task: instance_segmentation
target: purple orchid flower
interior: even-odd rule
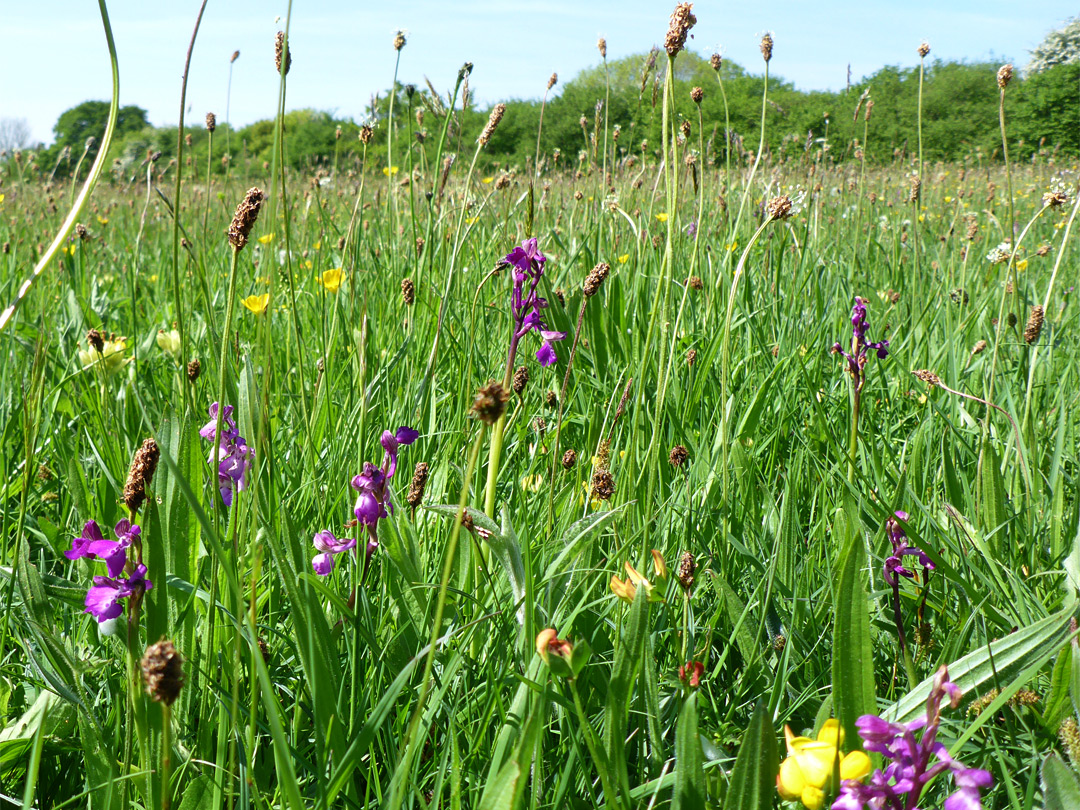
[[[127,548],[138,538],[141,531],[140,527],[123,518],[113,529],[118,540],[108,540],[104,538],[97,523],[91,519],[84,524],[83,534],[73,539],[72,548],[64,552],[65,556],[71,560],[86,558],[96,558],[106,563],[110,577],[117,577],[122,573],[127,563]]]
[[[518,340],[530,331],[536,330],[544,341],[536,354],[538,362],[545,367],[557,363],[557,356],[553,343],[565,339],[566,333],[547,329],[540,311],[548,307],[548,302],[537,294],[537,287],[543,275],[543,269],[546,258],[538,248],[536,238],[529,238],[503,258],[513,269],[512,311],[514,320],[514,331],[511,342],[510,355],[510,365],[512,366]],[[529,284],[527,293],[524,286],[527,280]]]
[[[848,360],[848,370],[855,382],[856,390],[861,390],[864,379],[864,368],[869,359],[869,353],[871,349],[875,350],[878,359],[883,360],[888,356],[889,341],[887,339],[877,342],[871,342],[867,340],[866,334],[868,330],[866,300],[856,295],[851,317],[852,329],[851,352],[844,351],[842,344],[838,342],[833,345],[831,351],[836,354],[841,354]]]
[[[359,493],[353,509],[358,524],[367,528],[368,540],[365,550],[365,559],[368,564],[378,547],[377,536],[377,525],[379,520],[388,516],[393,509],[387,485],[397,469],[399,448],[416,442],[420,432],[406,426],[401,426],[392,434],[388,429],[381,434],[380,442],[385,452],[381,468],[370,462],[364,462],[362,471],[351,479],[351,486]],[[316,573],[324,577],[332,572],[334,564],[333,556],[356,547],[358,541],[351,539],[337,539],[328,529],[315,534],[313,543],[321,553],[313,559],[312,564]]]
[[[909,518],[908,513],[898,510],[886,523],[886,530],[893,547],[893,553],[884,563],[884,575],[886,582],[893,586],[897,586],[896,574],[900,575],[910,579],[915,579],[914,573],[903,567],[902,557],[911,555],[917,557],[919,562],[925,569],[934,570],[935,566],[925,552],[918,548],[909,545],[906,533],[900,521],[906,522]]]
[[[253,452],[239,432],[237,425],[232,416],[233,407],[226,404],[222,417],[222,428],[220,440],[214,443],[217,427],[219,403],[215,402],[209,408],[210,421],[200,429],[199,433],[202,438],[215,444],[208,458],[208,464],[217,464],[218,476],[218,487],[225,507],[231,507],[235,492],[244,491],[247,486],[247,473],[251,466]]]
[[[927,703],[926,715],[907,724],[891,723],[876,715],[863,715],[855,722],[867,751],[879,753],[889,762],[885,770],[877,769],[866,784],[856,780],[847,780],[842,783],[840,794],[831,806],[832,810],[912,810],[917,807],[924,788],[935,777],[947,771],[951,772],[956,790],[944,803],[945,810],[981,810],[980,789],[988,787],[993,783],[992,775],[984,770],[966,767],[950,756],[946,748],[936,739],[940,723],[942,701],[947,698],[952,709],[959,705],[960,689],[948,679],[947,668],[943,666],[936,673]],[[915,732],[921,729],[921,737],[916,739]]]
[[[136,595],[140,596],[146,591],[152,589],[153,585],[146,577],[147,567],[139,563],[135,568],[131,577],[124,579],[114,577],[94,576],[93,585],[89,590],[85,598],[85,612],[95,616],[99,623],[119,617],[124,609],[123,599]]]

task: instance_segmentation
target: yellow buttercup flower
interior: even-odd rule
[[[1022,259],[1016,262],[1016,269],[1019,271],[1024,271],[1028,266],[1028,259]]]
[[[489,184],[493,182],[494,178],[492,177],[485,177],[481,180],[483,184]]]
[[[321,240],[319,240],[315,242],[313,246],[315,250],[321,250]]]
[[[273,231],[258,237],[258,242],[265,245],[270,243],[274,240],[274,235]]]
[[[105,217],[97,216],[97,220],[100,225],[104,226],[108,224],[109,220],[109,219]]]
[[[738,242],[736,241],[725,244],[725,249],[729,252],[733,252],[738,249]]]
[[[335,268],[324,271],[321,275],[316,278],[318,282],[327,292],[336,293],[341,286],[344,276],[342,268]]]
[[[390,167],[383,167],[382,171],[385,176],[396,175],[400,169],[396,166],[392,166]]]
[[[618,261],[621,265],[625,263],[630,259],[630,254],[623,254],[618,257]]]
[[[655,218],[661,223],[666,222],[668,218],[668,213],[657,213]]]
[[[305,269],[309,270],[313,269],[314,265],[313,261],[311,259],[307,259],[302,263]]]
[[[838,761],[840,781],[865,778],[871,772],[871,763],[868,756],[862,751],[854,751],[844,755],[840,749],[844,740],[843,730],[836,719],[830,719],[825,722],[815,741],[805,737],[795,737],[790,728],[785,726],[788,755],[781,764],[777,780],[777,788],[781,798],[787,801],[799,801],[809,810],[819,810],[823,807],[827,793],[835,792],[831,780]]]
[[[5,199],[5,195],[2,193],[0,193],[0,204],[2,204],[3,203]]]
[[[266,312],[270,297],[268,293],[261,295],[251,295],[240,302],[250,311],[257,315]]]
[[[479,221],[479,216],[474,216],[472,217],[466,218],[465,223],[470,226],[474,224]]]

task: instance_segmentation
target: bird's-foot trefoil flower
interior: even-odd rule
[[[787,801],[799,801],[808,810],[819,810],[824,804],[828,793],[835,793],[834,771],[838,770],[841,779],[857,781],[866,777],[871,771],[871,762],[865,753],[858,750],[843,754],[843,730],[836,719],[828,719],[814,741],[806,737],[796,737],[788,726],[784,726],[788,755],[781,764],[777,779],[777,788],[781,798]]]
[[[951,772],[956,790],[944,801],[944,810],[982,810],[980,790],[993,784],[992,774],[984,770],[966,767],[951,757],[944,745],[937,741],[943,701],[947,700],[952,709],[959,705],[960,691],[956,685],[949,681],[947,668],[943,666],[936,673],[926,705],[926,714],[907,724],[891,723],[876,715],[863,715],[855,721],[866,750],[880,754],[888,763],[884,769],[875,770],[866,784],[850,778],[842,783],[840,794],[831,806],[832,810],[909,810],[918,807],[923,790],[932,779],[945,772]],[[921,736],[917,739],[915,733],[921,729]]]

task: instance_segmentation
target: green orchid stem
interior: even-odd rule
[[[584,738],[599,775],[606,803],[622,810],[626,805],[619,794],[615,787],[615,780],[611,772],[609,763],[605,752],[596,739],[595,733],[585,714],[577,688],[575,679],[569,678],[567,683],[573,699],[578,718]]]
[[[171,775],[171,708],[168,703],[162,702],[161,774],[162,786],[162,793],[161,804],[162,810],[170,810],[171,804],[171,791],[170,787]]]
[[[848,470],[847,479],[850,484],[854,484],[857,458],[858,436],[858,425],[860,413],[861,393],[861,382],[856,382],[853,390],[851,424],[850,430],[848,456]]]

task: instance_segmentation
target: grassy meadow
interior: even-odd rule
[[[959,696],[925,719],[946,755],[992,777],[966,789],[956,768],[874,808],[1067,808],[1080,801],[1080,659],[1075,632],[1080,590],[1079,410],[1075,160],[1045,149],[1019,164],[981,154],[947,164],[920,160],[917,131],[890,164],[862,160],[873,94],[835,112],[833,135],[781,156],[729,154],[705,147],[716,121],[673,113],[693,91],[670,74],[692,22],[680,5],[659,60],[664,142],[636,144],[600,111],[583,123],[583,152],[509,166],[484,161],[490,130],[463,131],[456,117],[470,65],[427,127],[439,148],[430,162],[405,133],[377,124],[360,132],[393,160],[341,159],[307,173],[242,159],[234,143],[224,177],[225,142],[212,136],[206,165],[166,157],[114,172],[106,150],[72,182],[23,153],[0,161],[0,307],[0,429],[4,485],[0,507],[0,798],[10,806],[118,808],[754,808],[829,807],[849,780],[899,779],[894,752],[861,736],[868,714],[917,730],[943,665]],[[287,99],[287,59],[281,60],[280,125]],[[284,155],[289,131],[275,126],[275,154]]]

